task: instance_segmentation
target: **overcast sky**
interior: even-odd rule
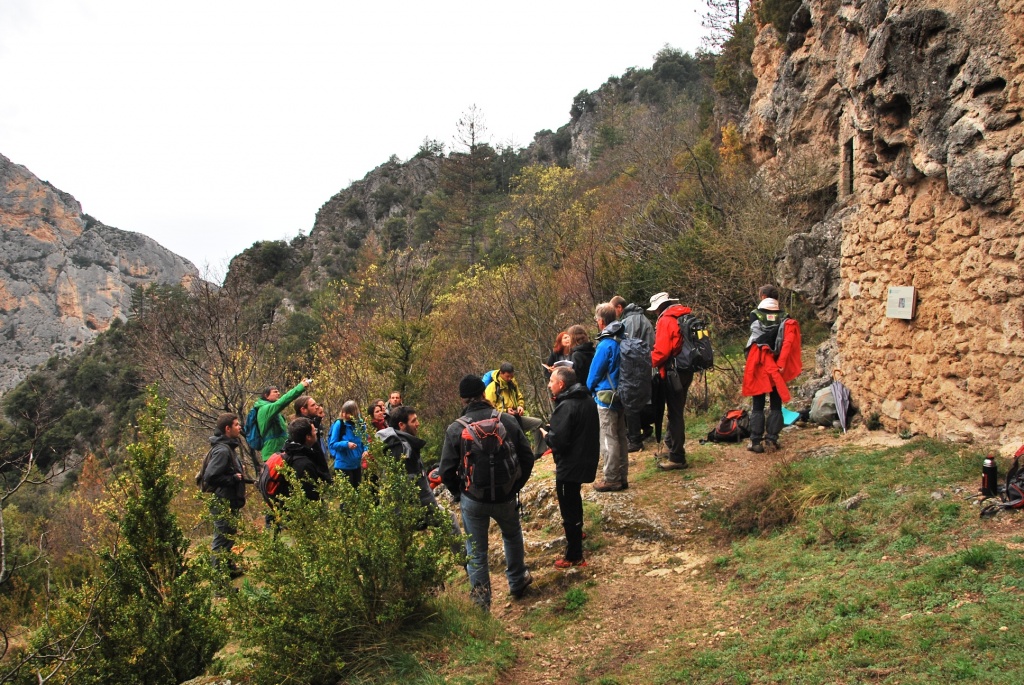
[[[592,90],[630,66],[651,67],[654,53],[667,44],[694,53],[701,39],[702,0],[651,0],[571,2],[526,0],[495,4],[454,0],[423,2],[324,0],[178,0],[160,3],[135,0],[0,0],[0,153],[77,198],[86,212],[109,225],[146,234],[217,276],[233,256],[257,240],[287,239],[310,231],[317,211],[327,199],[394,155],[408,160],[427,136],[450,145],[458,117],[474,103],[484,114],[490,143],[526,146],[537,131],[566,124],[572,97],[582,89]]]

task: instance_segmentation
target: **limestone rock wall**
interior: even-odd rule
[[[785,38],[768,26],[760,31],[753,59],[758,86],[743,127],[747,141],[764,174],[774,174],[814,150],[835,179],[838,201],[827,219],[793,238],[780,264],[780,280],[810,297],[824,321],[835,321],[836,362],[863,413],[879,413],[886,427],[958,440],[1015,445],[1024,442],[1024,144],[1024,0],[805,0]],[[886,299],[889,286],[914,286],[917,294],[917,315],[910,321],[886,318]]]
[[[107,328],[114,318],[124,318],[130,310],[132,288],[149,283],[172,284],[199,277],[195,266],[143,235],[109,227],[83,214],[79,203],[68,194],[35,177],[30,171],[0,155],[0,394],[17,384],[32,368],[56,354],[69,354]]]

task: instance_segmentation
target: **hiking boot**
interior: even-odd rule
[[[643,450],[643,445],[636,443],[629,443],[627,446],[627,453],[633,453],[638,452]]]
[[[574,560],[570,560],[562,558],[557,560],[554,564],[555,569],[566,570],[575,567],[584,567],[588,565],[585,559]]]
[[[779,450],[780,448],[778,441],[769,439],[766,439],[764,445],[765,451],[770,452],[774,452]]]
[[[481,584],[473,587],[470,593],[471,600],[479,607],[486,612],[490,612],[491,598],[490,586]]]
[[[510,594],[516,599],[522,599],[526,593],[528,587],[533,584],[534,580],[529,570],[527,569],[524,581],[521,587],[516,590],[510,591]]]
[[[764,446],[760,443],[753,443],[753,442],[748,445],[747,450],[756,453],[760,454],[765,452]]]
[[[664,471],[688,469],[688,463],[685,461],[679,462],[669,460],[665,461],[662,461],[657,464],[658,469]]]
[[[593,489],[597,492],[616,492],[625,489],[621,483],[614,483],[603,481],[594,484]]]

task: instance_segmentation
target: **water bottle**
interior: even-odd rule
[[[981,493],[984,497],[995,497],[998,493],[998,467],[994,455],[988,454],[983,463]]]

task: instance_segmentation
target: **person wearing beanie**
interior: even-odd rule
[[[522,598],[533,579],[525,563],[525,549],[516,496],[531,475],[535,459],[530,443],[515,417],[497,411],[491,403],[484,399],[485,387],[480,377],[467,374],[459,383],[459,394],[464,406],[460,419],[449,425],[446,431],[438,469],[443,484],[460,504],[463,527],[469,537],[466,543],[467,565],[471,588],[470,597],[482,610],[490,611],[491,589],[488,562],[488,536],[490,521],[494,520],[501,530],[506,564],[506,575],[510,594],[517,599]],[[462,437],[475,423],[496,419],[504,427],[507,443],[511,444],[519,464],[520,475],[507,490],[471,492],[463,466],[463,457],[471,448],[470,439]]]
[[[772,284],[760,287],[758,294],[759,304],[750,314],[751,333],[746,346],[746,362],[743,379],[742,394],[753,398],[750,419],[751,441],[747,450],[758,453],[779,448],[778,438],[783,426],[782,404],[791,398],[787,384],[802,372],[800,324],[779,307],[779,289]],[[769,408],[765,414],[766,396]]]

